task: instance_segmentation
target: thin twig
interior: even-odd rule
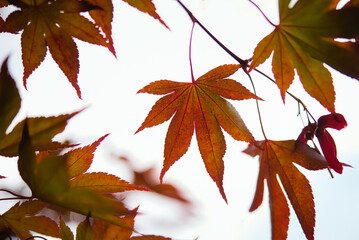
[[[193,23],[190,36],[189,49],[189,59],[190,67],[191,75],[192,83],[194,83],[195,82],[193,70],[192,59],[192,45],[193,31],[196,23],[194,20]]]
[[[26,197],[19,194],[13,192],[7,189],[0,189],[0,191],[3,191],[8,193],[16,197],[18,198],[16,199],[29,199],[33,197]]]
[[[264,129],[264,128],[263,124],[260,110],[259,105],[259,100],[257,99],[255,99],[256,101],[257,110],[260,124],[264,139],[267,139]],[[254,94],[257,95],[255,86],[253,81],[249,73],[247,73],[247,75],[250,80],[253,90]]]
[[[314,122],[316,122],[316,120],[313,116],[309,111],[305,104],[298,98],[294,95],[288,91],[285,92],[290,96],[296,101],[302,105],[307,114],[311,117]],[[274,80],[269,76],[256,68],[253,69],[253,70],[265,77],[275,84],[276,84],[275,80]]]
[[[272,26],[277,27],[274,23],[269,20],[269,19],[259,7],[257,4],[250,0],[247,0],[256,7],[264,17]]]
[[[205,28],[202,24],[192,13],[180,0],[177,0],[177,1],[187,13],[192,20],[194,22],[198,24],[214,41],[226,52],[231,56],[242,66],[243,70],[245,70],[246,71],[249,60],[244,60],[240,58],[231,51],[224,45],[210,32]]]
[[[197,23],[221,48],[238,62],[241,66],[246,74],[248,75],[248,73],[247,68],[250,61],[251,60],[244,60],[239,57],[230,50],[222,43],[204,26],[202,24],[192,13],[180,0],[177,0],[177,1],[187,13],[193,22]],[[294,95],[288,91],[285,92],[290,96],[296,101],[302,105],[307,114],[309,114],[313,121],[316,122],[316,120],[309,111],[305,104],[298,98]],[[276,82],[270,77],[261,71],[255,68],[253,70],[264,76],[272,82],[276,84]],[[270,23],[274,26],[276,26],[272,23],[271,23],[260,9],[256,4],[250,0],[249,1],[256,6]],[[253,87],[253,83],[252,81],[252,85]]]

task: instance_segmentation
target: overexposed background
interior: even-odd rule
[[[108,132],[112,134],[98,147],[92,170],[110,172],[130,181],[132,177],[120,162],[114,160],[111,154],[123,155],[133,160],[138,170],[143,170],[153,165],[157,166],[158,176],[162,165],[164,141],[169,122],[134,134],[159,96],[136,93],[139,89],[153,81],[163,79],[178,81],[191,81],[188,57],[188,47],[192,22],[186,13],[175,0],[154,0],[159,14],[169,27],[170,31],[148,15],[140,12],[121,1],[114,1],[113,37],[117,54],[117,60],[107,49],[76,40],[80,55],[80,70],[78,81],[82,94],[83,100],[78,99],[76,92],[48,53],[45,60],[28,80],[27,91],[23,88],[20,43],[20,35],[0,34],[0,62],[10,53],[10,70],[18,85],[22,98],[22,107],[12,126],[27,116],[46,116],[68,113],[87,107],[71,120],[63,133],[55,138],[59,140],[69,139],[82,144],[90,144]],[[136,218],[137,229],[142,233],[161,234],[178,239],[195,239],[198,235],[200,240],[224,239],[228,240],[243,239],[270,239],[270,221],[267,189],[263,204],[254,214],[248,212],[254,194],[259,166],[258,161],[241,153],[247,144],[235,141],[225,134],[227,145],[225,164],[224,187],[228,200],[228,205],[224,202],[215,185],[206,172],[194,138],[189,150],[166,174],[164,182],[175,183],[194,204],[191,215],[187,215],[180,204],[143,193],[130,197],[128,203],[132,208],[138,205],[144,214]],[[354,168],[345,168],[342,175],[334,174],[336,178],[331,179],[327,171],[313,172],[302,169],[312,185],[316,206],[316,221],[315,236],[317,240],[345,239],[350,240],[358,239],[359,193],[358,151],[359,117],[357,106],[359,102],[359,82],[348,78],[333,69],[332,73],[337,94],[336,109],[346,117],[349,126],[341,131],[330,131],[336,141],[340,160],[354,166]],[[244,59],[250,58],[258,42],[273,30],[256,8],[245,0],[182,0],[194,14],[219,40],[240,57]],[[267,101],[260,103],[266,136],[273,140],[296,139],[303,126],[298,114],[297,103],[287,96],[285,107],[276,86],[260,75],[252,73],[258,95]],[[222,64],[237,63],[207,36],[197,25],[193,35],[192,56],[195,78]],[[232,102],[257,140],[262,137],[254,100]],[[11,176],[17,174],[16,159],[4,159],[0,174],[9,177],[0,181],[0,186],[22,186],[21,178]],[[297,78],[289,90],[303,100],[316,118],[327,113],[316,101],[307,97]],[[275,0],[255,1],[274,23],[278,23],[278,7]],[[288,240],[306,239],[292,209]],[[249,79],[239,70],[232,77],[252,90]],[[271,76],[271,59],[258,68]],[[2,201],[0,211],[5,212],[12,203]],[[7,12],[1,12],[3,18]]]

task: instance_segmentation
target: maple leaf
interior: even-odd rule
[[[46,205],[45,203],[37,200],[30,200],[22,203],[18,202],[6,212],[0,216],[0,230],[8,226],[20,239],[29,239],[33,235],[29,232],[32,231],[49,236],[55,237],[59,237],[59,230],[57,225],[54,221],[47,217],[43,216],[35,216],[38,212],[42,210]]]
[[[158,14],[157,14],[155,5],[154,4],[152,0],[123,0],[123,1],[134,7],[140,11],[147,13],[151,16],[156,19],[167,28],[169,28],[168,27]]]
[[[81,174],[85,173],[89,168],[91,166],[95,151],[99,145],[108,135],[109,134],[106,134],[93,143],[87,146],[81,148],[77,148],[72,150],[68,152],[64,155],[66,157],[67,161],[67,167],[69,179],[79,176]]]
[[[236,100],[241,100],[253,98],[260,99],[235,80],[224,79],[239,70],[240,65],[222,65],[210,71],[191,83],[177,82],[166,80],[155,81],[137,92],[166,95],[157,101],[136,133],[146,128],[160,124],[168,120],[174,115],[169,126],[165,141],[164,154],[164,162],[160,177],[161,182],[164,175],[171,166],[181,157],[186,153],[190,144],[193,133],[195,129],[199,149],[207,171],[212,179],[217,185],[222,197],[226,200],[222,182],[224,170],[223,158],[226,148],[225,142],[221,127],[235,139],[248,142],[254,142],[254,138],[238,113],[235,109],[225,98]]]
[[[107,43],[107,47],[115,57],[116,53],[113,45],[112,32],[112,25],[111,25],[113,18],[113,5],[111,0],[87,0],[89,3],[100,8],[101,9],[97,9],[91,10],[88,12],[91,17],[95,22],[97,26],[99,26],[105,35]]]
[[[30,136],[32,139],[33,149],[37,151],[54,150],[74,145],[64,144],[51,140],[53,137],[64,130],[67,124],[67,121],[81,111],[78,111],[71,114],[67,114],[51,117],[46,117],[28,118],[24,120],[17,124],[11,132],[0,139],[0,155],[7,156],[17,156],[19,144],[21,140],[22,135],[22,131],[25,121],[27,122]]]
[[[115,225],[104,221],[99,219],[95,219],[90,222],[88,217],[82,222],[78,226],[77,231],[77,235],[76,240],[89,239],[110,239],[117,240],[115,239],[122,240],[129,240],[134,230],[134,224],[135,220],[134,219],[137,213],[137,209],[136,208],[133,215],[126,216],[118,218],[118,222],[121,222],[121,224]]]
[[[303,143],[295,140],[277,141],[266,140],[259,143],[261,149],[251,144],[244,152],[252,156],[259,156],[260,167],[255,195],[249,211],[255,211],[261,204],[263,199],[264,185],[264,180],[266,180],[269,192],[269,200],[271,213],[272,235],[272,240],[283,240],[287,238],[287,233],[289,222],[289,217],[290,213],[287,201],[278,180],[280,181],[303,229],[308,240],[314,239],[315,211],[312,190],[309,182],[303,174],[297,169],[293,163],[295,163],[309,170],[319,170],[329,167],[323,156],[314,149]]]
[[[75,189],[86,189],[101,193],[113,193],[133,190],[150,191],[147,188],[139,186],[134,185],[127,182],[114,175],[109,174],[101,172],[96,172],[86,173],[92,163],[94,155],[95,150],[99,145],[109,134],[106,134],[90,145],[81,148],[77,148],[70,151],[63,155],[66,159],[67,170],[70,188]]]
[[[188,204],[192,203],[182,195],[179,189],[175,186],[171,184],[165,183],[160,183],[158,182],[158,178],[155,178],[154,170],[155,172],[154,166],[150,168],[141,172],[133,170],[134,176],[134,184],[139,186],[143,186],[158,194],[171,198],[178,200],[183,203]]]
[[[86,219],[79,224],[76,231],[76,240],[96,240],[94,231],[93,230],[90,223],[89,218],[90,217],[86,217]]]
[[[131,184],[117,177],[117,176],[101,172],[94,172],[92,173],[85,173],[78,176],[70,180],[70,185],[72,189],[79,188],[89,189],[96,192],[105,193],[114,193],[134,190],[147,191],[151,191],[147,188]]]
[[[60,214],[60,216],[59,233],[61,237],[62,240],[73,240],[74,238],[74,236],[70,228],[66,225],[61,216]]]
[[[335,10],[338,0],[329,0],[317,1],[314,5],[312,1],[303,0],[299,0],[293,7],[289,7],[290,0],[280,0],[279,5],[280,23],[276,25],[274,31],[264,38],[256,47],[251,65],[252,69],[263,63],[273,52],[272,69],[276,82],[280,90],[283,102],[285,98],[285,93],[291,84],[294,78],[294,69],[296,69],[305,90],[331,112],[335,112],[335,93],[330,72],[323,66],[323,62],[340,71],[345,74],[359,79],[359,51],[355,44],[350,42],[342,43],[335,41],[335,38],[343,37],[344,25],[346,30],[349,26],[358,32],[355,21],[348,25],[349,20],[345,21],[336,16],[339,10]],[[359,12],[357,8],[354,14],[353,12],[346,14],[347,18],[358,16]],[[352,29],[352,35],[355,35]]]
[[[24,121],[18,123],[10,133],[6,134],[6,131],[20,109],[21,101],[15,82],[8,71],[7,64],[7,60],[5,60],[1,67],[0,78],[0,113],[1,117],[0,122],[0,155],[9,157],[18,155],[18,148],[21,138]],[[57,142],[51,140],[55,135],[63,131],[69,119],[76,115],[80,111],[70,114],[62,115],[55,117],[49,117],[29,118],[27,119],[30,135],[33,141],[33,146],[35,150],[53,150],[70,146],[70,145]]]
[[[79,70],[78,50],[73,38],[74,37],[87,42],[107,47],[113,52],[113,47],[101,34],[97,26],[88,19],[79,14],[82,12],[87,12],[90,10],[99,9],[99,7],[94,6],[84,0],[79,1],[75,0],[44,0],[34,1],[10,0],[9,2],[20,9],[13,12],[8,16],[2,28],[3,32],[17,33],[23,29],[21,37],[22,53],[22,59],[24,67],[24,71],[23,78],[25,88],[26,86],[26,80],[30,75],[41,63],[44,59],[48,48],[53,58],[77,92],[78,95],[81,99],[81,94],[80,89],[77,83],[77,77]]]
[[[33,197],[57,206],[85,215],[89,213],[93,216],[116,224],[120,224],[117,220],[117,216],[134,214],[126,208],[122,202],[108,195],[96,193],[88,189],[80,188],[70,188],[69,183],[69,179],[67,169],[66,157],[49,153],[39,155],[42,157],[37,159],[31,143],[31,138],[28,131],[27,122],[25,122],[21,141],[19,145],[19,159],[18,166],[20,174],[23,179],[31,189]]]
[[[17,114],[20,108],[21,103],[21,99],[19,94],[14,80],[11,76],[8,71],[8,58],[3,63],[1,68],[0,77],[0,114],[1,118],[0,123],[0,140],[6,135],[6,131],[9,126],[13,120],[13,119]]]

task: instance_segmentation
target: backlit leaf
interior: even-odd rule
[[[65,154],[65,156],[67,159],[67,166],[69,178],[72,178],[77,176],[86,172],[90,166],[91,166],[94,155],[94,153],[96,149],[99,145],[108,135],[108,134],[102,137],[90,145],[80,148],[75,149]]]
[[[152,167],[148,169],[140,172],[138,171],[133,170],[134,176],[134,181],[133,179],[134,184],[138,185],[139,186],[143,186],[151,190],[151,191],[167,197],[181,201],[183,203],[188,204],[192,203],[187,199],[186,199],[178,188],[174,185],[167,183],[160,183],[155,173],[155,169],[156,168]],[[186,210],[188,209],[187,207]]]
[[[104,32],[107,43],[107,46],[114,56],[116,56],[116,53],[113,44],[112,34],[112,30],[113,10],[113,5],[111,0],[89,0],[87,1],[93,5],[97,6],[101,9],[97,9],[89,11],[90,16],[101,29]]]
[[[304,0],[300,0],[292,7],[288,6],[291,1],[279,0],[280,23],[276,25],[274,31],[263,39],[257,46],[254,52],[253,60],[251,64],[251,68],[255,68],[266,60],[273,51],[272,68],[274,76],[284,101],[285,93],[291,84],[294,78],[294,70],[295,68],[305,90],[331,112],[335,112],[335,93],[331,76],[328,70],[323,66],[323,62],[349,76],[359,79],[359,51],[355,43],[351,42],[338,42],[335,38],[353,38],[357,36],[359,32],[359,28],[356,23],[358,20],[359,8],[352,6],[348,6],[342,9],[336,9],[337,0],[325,0],[314,3]]]
[[[1,115],[0,124],[0,140],[6,135],[6,131],[13,119],[17,114],[20,108],[21,103],[21,99],[16,86],[15,82],[8,72],[8,60],[7,58],[1,66],[0,79],[0,117]]]
[[[152,0],[123,0],[123,1],[128,3],[128,4],[145,13],[147,13],[151,16],[156,19],[167,28],[169,28],[168,27],[158,14],[157,14],[155,5],[154,4]]]
[[[60,226],[59,232],[62,240],[74,240],[74,236],[70,228],[66,225],[61,216],[60,217],[60,223],[59,228]]]
[[[92,173],[88,173],[82,174],[70,180],[70,187],[73,189],[78,188],[82,188],[91,190],[96,192],[105,193],[112,193],[128,191],[135,190],[145,191],[149,191],[149,189],[131,184],[125,181],[114,175],[109,174],[101,172],[96,172]]]
[[[41,63],[44,59],[48,48],[53,58],[77,92],[78,95],[81,99],[81,94],[80,89],[77,83],[77,77],[79,70],[78,50],[73,38],[76,38],[91,43],[107,47],[113,53],[115,52],[111,41],[110,43],[111,28],[108,21],[100,26],[106,28],[104,30],[107,40],[101,34],[96,23],[100,21],[97,12],[91,13],[96,16],[95,23],[79,14],[82,12],[88,12],[89,10],[100,11],[98,6],[92,5],[84,0],[79,1],[75,0],[62,0],[52,1],[48,0],[31,2],[19,0],[9,0],[10,3],[20,8],[9,15],[2,27],[3,32],[17,33],[23,29],[23,32],[21,37],[22,57],[24,68],[23,80],[26,88],[26,80],[31,74]],[[112,20],[112,8],[106,5],[106,9],[101,9],[101,11],[111,11],[110,16]]]
[[[34,197],[54,205],[85,215],[91,214],[91,216],[105,220],[115,224],[122,224],[117,221],[117,216],[132,215],[132,212],[127,209],[122,202],[108,195],[96,193],[88,189],[70,188],[69,183],[69,179],[67,169],[66,157],[53,154],[44,155],[40,161],[36,160],[34,151],[32,147],[31,138],[28,132],[26,123],[24,129],[19,149],[19,168],[20,174],[24,180],[29,186]]]
[[[266,180],[269,192],[272,228],[272,240],[283,240],[287,238],[287,233],[289,222],[289,209],[287,201],[279,182],[281,183],[293,207],[307,239],[314,239],[315,213],[314,203],[312,191],[309,182],[303,174],[297,169],[293,163],[298,164],[310,170],[319,170],[329,167],[323,156],[319,154],[316,150],[311,148],[307,145],[298,141],[291,140],[285,141],[275,141],[267,140],[260,143],[261,150],[256,150],[254,144],[244,151],[252,156],[259,155],[260,167],[255,195],[251,206],[250,211],[256,210],[261,204],[263,200],[264,180]]]
[[[156,81],[144,87],[140,92],[163,95],[168,94],[157,101],[136,133],[146,128],[160,124],[168,120],[173,116],[167,132],[164,150],[164,162],[160,177],[161,181],[164,175],[173,164],[186,153],[190,144],[192,136],[195,130],[199,149],[208,173],[217,185],[222,197],[226,200],[225,194],[222,186],[224,167],[223,158],[226,148],[225,142],[221,127],[231,135],[234,139],[249,142],[254,142],[254,138],[235,109],[225,98],[237,100],[251,99],[249,98],[260,99],[237,82],[226,78],[235,72],[239,69],[239,65],[223,65],[212,70],[202,76],[192,83],[182,83],[165,80]]]
[[[21,140],[23,127],[25,121],[27,121],[29,134],[32,140],[32,145],[36,151],[55,150],[61,148],[68,147],[68,144],[62,144],[58,142],[52,140],[53,137],[64,130],[67,124],[67,121],[80,112],[75,112],[71,114],[60,115],[55,117],[48,117],[28,118],[17,124],[11,132],[7,135],[0,139],[0,155],[7,156],[14,156],[18,155],[18,147]]]
[[[87,218],[79,224],[76,231],[76,240],[96,240],[94,231],[93,230],[90,224],[89,217],[85,217]]]
[[[17,203],[0,217],[1,221],[2,221],[21,239],[27,239],[33,236],[30,232],[32,231],[49,236],[55,237],[59,237],[59,230],[57,225],[54,221],[47,217],[43,216],[33,216],[37,213],[44,208],[46,204],[40,201],[34,200],[30,200],[32,201],[27,201],[20,204],[20,202]]]

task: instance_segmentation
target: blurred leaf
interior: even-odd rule
[[[128,191],[134,190],[145,191],[151,191],[144,187],[138,186],[127,182],[114,175],[109,174],[101,172],[95,172],[93,173],[88,173],[82,174],[70,180],[70,185],[72,189],[80,188],[87,189],[97,192],[102,193],[112,193]]]
[[[7,135],[0,139],[0,155],[7,156],[17,156],[18,152],[19,144],[21,140],[21,136],[25,121],[27,121],[28,126],[28,130],[31,138],[33,148],[37,151],[54,150],[66,147],[72,146],[73,145],[63,144],[52,140],[53,137],[64,130],[67,124],[67,121],[81,111],[70,114],[60,115],[56,117],[48,117],[28,118],[17,124],[13,130]]]
[[[19,152],[19,170],[21,175],[30,188],[34,197],[44,201],[84,215],[91,213],[91,216],[105,220],[115,224],[122,224],[117,221],[117,216],[127,215],[131,215],[134,213],[126,208],[122,202],[108,195],[100,194],[94,192],[87,189],[73,189],[69,187],[69,177],[67,171],[66,157],[53,154],[44,155],[42,159],[37,163],[34,151],[32,147],[31,139],[28,133],[27,124],[25,124],[22,138],[20,143]]]
[[[111,224],[108,225],[106,230],[105,231],[102,239],[121,240],[125,240],[130,239],[131,234],[132,235],[134,227],[134,221],[135,223],[134,217],[136,216],[129,216],[121,218],[121,219],[123,223],[123,226],[127,226],[125,227],[121,227]]]
[[[65,156],[67,159],[67,166],[69,178],[72,178],[77,176],[86,172],[90,166],[91,166],[94,155],[94,153],[96,149],[99,145],[108,135],[108,133],[90,145],[80,148],[75,149],[65,154]]]
[[[55,237],[59,237],[59,230],[57,225],[54,221],[47,217],[43,216],[33,216],[37,213],[44,208],[46,204],[40,201],[35,200],[32,200],[21,203],[19,202],[2,215],[0,217],[0,226],[7,226],[21,239],[27,239],[33,236],[29,231],[32,231],[49,236]]]
[[[141,186],[143,186],[153,191],[154,192],[167,197],[178,200],[186,204],[190,204],[190,201],[184,197],[180,190],[175,186],[171,184],[165,183],[160,184],[157,177],[154,173],[154,168],[150,168],[142,172],[134,171],[134,184]]]
[[[17,114],[20,108],[21,104],[21,99],[16,86],[14,79],[10,75],[8,71],[8,58],[3,63],[1,68],[0,77],[0,117],[1,115],[0,124],[0,140],[6,135],[6,131],[9,126],[13,120],[13,119]],[[1,26],[1,21],[0,24]]]
[[[7,0],[0,0],[0,8],[8,6],[9,4]]]
[[[60,227],[59,232],[62,240],[74,240],[74,236],[70,228],[66,225],[61,216],[60,217]]]
[[[86,219],[78,225],[76,233],[76,240],[96,240],[94,231],[93,230],[91,226],[89,221],[89,217],[86,217]]]

